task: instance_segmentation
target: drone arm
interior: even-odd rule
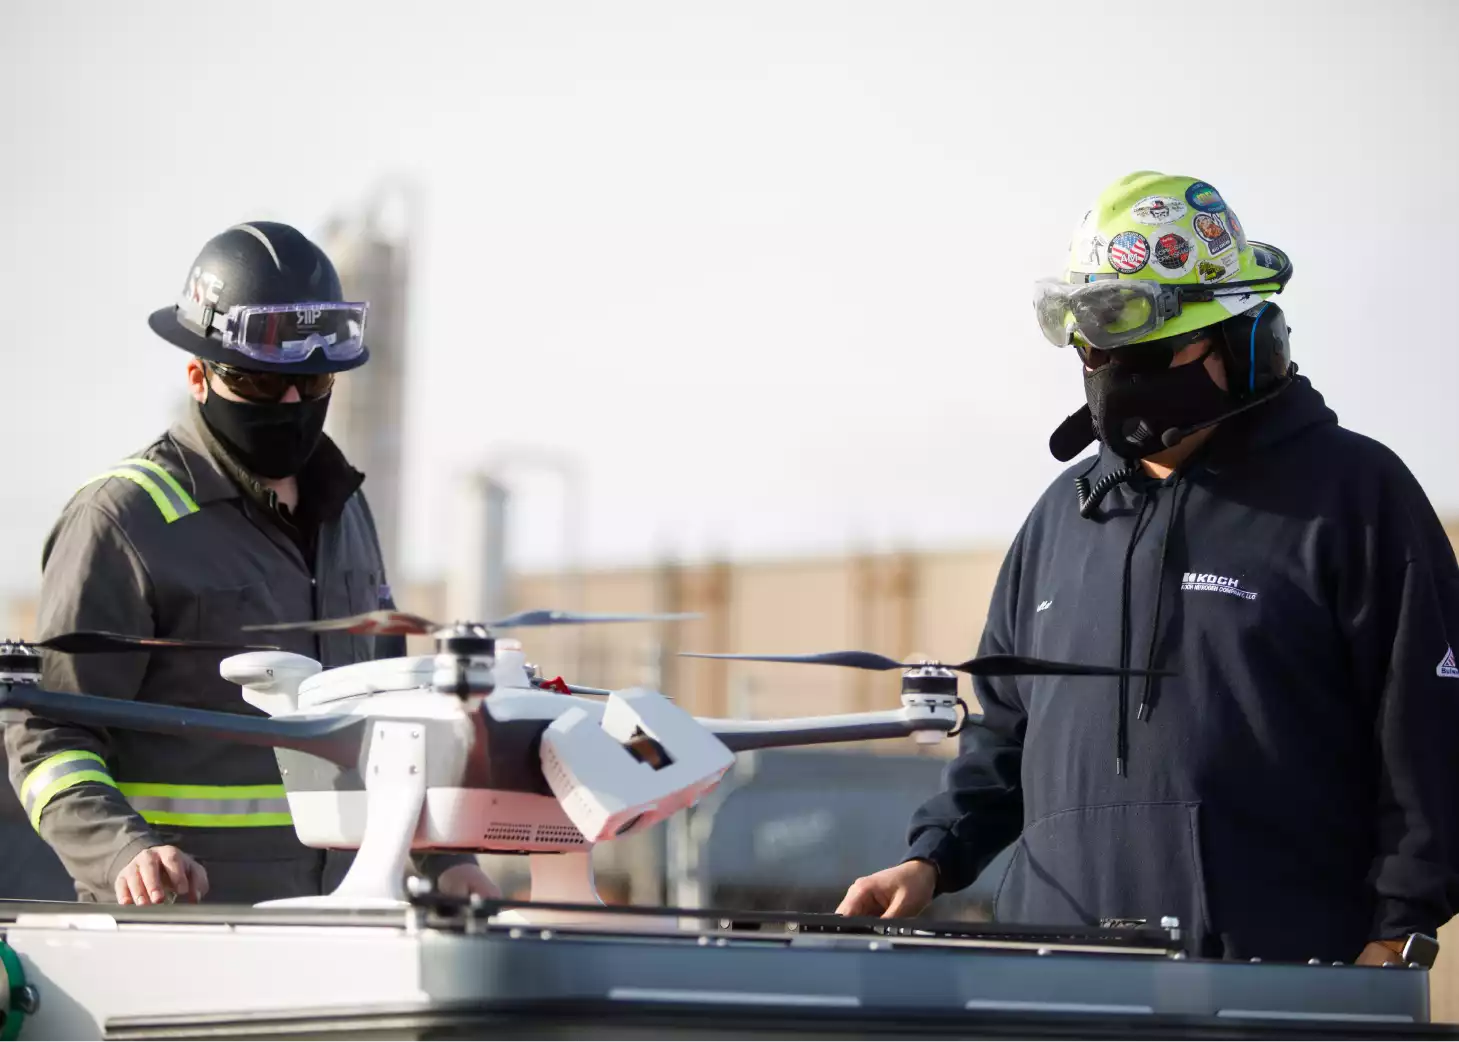
[[[904,737],[923,732],[946,732],[956,727],[958,718],[955,710],[904,709],[818,717],[757,720],[744,720],[700,718],[700,722],[733,752],[765,748],[773,748]]]
[[[27,685],[0,685],[0,710],[23,709],[46,719],[61,720],[87,727],[118,728],[193,737],[258,746],[293,749],[328,760],[348,769],[357,766],[364,721],[352,716],[330,716],[291,720],[281,720],[50,691]]]

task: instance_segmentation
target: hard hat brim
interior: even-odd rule
[[[175,305],[158,309],[149,315],[148,326],[154,333],[171,344],[199,358],[240,369],[305,374],[345,372],[362,366],[369,360],[369,349],[366,345],[358,356],[343,360],[329,359],[323,351],[317,351],[304,362],[281,364],[262,362],[223,346],[219,340],[201,336],[181,324],[177,319]]]

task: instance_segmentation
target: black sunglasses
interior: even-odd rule
[[[331,393],[335,377],[333,373],[320,373],[302,374],[241,369],[214,362],[204,362],[205,371],[216,374],[228,389],[246,401],[257,404],[270,404],[279,402],[291,386],[296,388],[302,400],[315,400]]]
[[[1076,340],[1073,346],[1086,367],[1091,370],[1098,369],[1117,359],[1125,371],[1131,373],[1153,372],[1169,368],[1176,354],[1190,344],[1216,335],[1216,327],[1210,326],[1162,339],[1133,344],[1113,349],[1100,349],[1081,344]]]

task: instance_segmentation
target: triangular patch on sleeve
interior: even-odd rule
[[[1456,656],[1451,646],[1447,651],[1447,653],[1437,667],[1436,672],[1439,677],[1443,677],[1459,679],[1459,664],[1456,664]]]

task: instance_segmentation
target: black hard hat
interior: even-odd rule
[[[345,302],[337,271],[325,252],[295,228],[281,223],[256,221],[233,226],[206,243],[191,267],[179,297],[224,316],[233,305],[253,306]],[[349,359],[332,359],[318,349],[303,361],[288,363],[268,362],[249,357],[225,345],[217,328],[205,329],[196,316],[190,316],[174,304],[154,311],[148,318],[149,327],[164,340],[202,359],[245,369],[302,373],[338,372],[356,368],[369,360],[368,347]]]

